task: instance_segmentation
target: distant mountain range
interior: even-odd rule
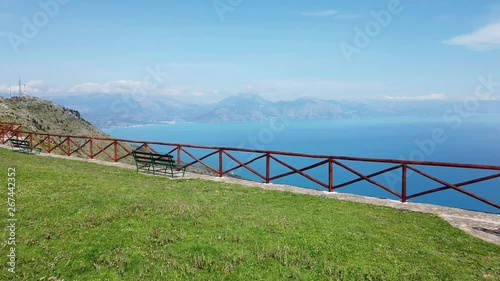
[[[414,101],[374,100],[362,102],[327,100],[312,98],[302,98],[290,101],[269,101],[256,94],[243,94],[231,96],[212,104],[204,104],[198,103],[194,100],[189,102],[177,100],[171,97],[163,96],[137,96],[113,94],[96,94],[92,95],[66,96],[49,97],[49,100],[66,107],[78,110],[83,117],[98,127],[126,126],[178,121],[215,122],[244,121],[263,121],[283,117],[293,120],[324,119],[332,119],[393,116],[443,116],[447,110],[454,110],[460,105],[460,101]],[[500,113],[500,101],[481,101],[472,114],[483,114]]]

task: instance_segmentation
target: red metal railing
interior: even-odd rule
[[[19,123],[0,123],[0,143],[4,144],[11,138],[20,138],[22,137],[22,133],[18,133],[23,131],[23,125]]]
[[[500,210],[500,204],[490,199],[485,198],[463,188],[469,185],[494,179],[500,177],[500,166],[441,162],[367,158],[324,155],[307,154],[277,151],[226,147],[204,146],[171,143],[82,136],[63,135],[46,133],[24,132],[18,127],[0,123],[2,144],[6,142],[3,136],[23,136],[34,147],[38,147],[49,153],[59,153],[69,156],[76,155],[93,159],[97,157],[116,162],[132,157],[131,149],[140,149],[157,152],[153,146],[160,147],[169,153],[177,153],[177,160],[178,164],[184,163],[184,167],[189,167],[196,164],[201,165],[221,177],[237,169],[244,168],[264,182],[269,183],[276,180],[293,175],[298,175],[315,183],[331,192],[338,189],[360,182],[365,181],[386,191],[398,198],[403,202],[422,196],[447,190],[453,190],[475,199]],[[455,183],[451,183],[423,171],[419,166],[430,166],[493,171],[491,175],[479,177],[466,181]],[[441,186],[409,194],[407,186],[408,170],[440,184]],[[376,177],[386,173],[399,170],[401,174],[401,190],[395,190],[374,179]],[[352,162],[375,163],[381,163],[392,166],[366,175],[346,164],[346,161]],[[340,167],[358,177],[342,183],[334,184],[334,167]],[[327,182],[325,182],[305,172],[321,166],[328,166]],[[283,159],[285,157],[306,158],[315,162],[304,167],[298,168]],[[287,172],[272,175],[273,169],[271,164],[276,164],[286,168]],[[251,167],[251,164],[261,159],[265,159],[265,165],[259,168]],[[215,168],[207,163],[206,159],[218,155]],[[251,155],[250,159],[244,160],[235,156],[235,153],[242,153]],[[203,150],[203,156],[195,155],[194,150]],[[229,163],[235,166],[225,169],[223,165]],[[183,155],[189,159],[180,159]]]

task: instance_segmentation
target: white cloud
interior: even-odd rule
[[[28,95],[39,96],[51,96],[89,94],[109,94],[154,95],[161,95],[183,97],[200,97],[205,96],[205,91],[191,87],[178,86],[174,87],[170,87],[153,83],[148,83],[143,81],[125,80],[119,80],[101,83],[93,82],[88,82],[65,86],[56,86],[50,85],[42,81],[32,81],[26,82],[26,91]],[[0,94],[8,95],[11,87],[13,93],[17,94],[18,90],[18,84],[0,84]]]
[[[442,42],[446,44],[462,46],[475,50],[488,50],[493,49],[500,48],[500,22],[496,22],[485,26],[471,33],[457,36]]]
[[[0,93],[9,93],[9,85],[5,84],[0,84]]]
[[[354,14],[342,13],[340,11],[332,9],[326,9],[328,10],[323,10],[304,12],[302,14],[303,16],[316,17],[329,17],[334,16],[336,20],[337,19],[349,20],[356,19],[362,17],[362,16],[358,14]]]
[[[25,89],[28,94],[37,94],[45,92],[47,92],[48,88],[46,84],[42,81],[31,81],[27,82],[23,82],[21,88],[21,92],[25,92]],[[17,95],[19,91],[19,87],[18,83],[14,83],[16,84],[0,84],[0,93],[8,94],[11,92]]]
[[[93,93],[116,94],[141,94],[146,92],[149,87],[146,83],[140,81],[126,80],[118,80],[104,83],[100,83],[90,82],[78,84],[71,87],[68,92],[70,93],[89,94]]]
[[[399,96],[393,93],[401,92],[401,89],[377,81],[348,81],[313,79],[303,78],[292,80],[262,80],[246,81],[245,87],[238,90],[218,90],[199,87],[180,85],[171,86],[163,85],[155,87],[145,82],[130,80],[120,80],[100,83],[96,82],[88,82],[71,85],[50,85],[43,81],[32,81],[26,82],[26,90],[28,95],[39,96],[63,96],[97,94],[121,94],[144,95],[162,95],[190,99],[195,98],[200,101],[214,101],[241,92],[249,92],[258,94],[270,100],[291,100],[302,97],[311,97],[325,99],[362,99],[378,97],[388,100],[445,100],[446,94],[438,93],[420,96]],[[0,84],[0,94],[9,94],[9,84]],[[12,84],[12,90],[17,93],[18,88],[17,84]]]
[[[362,16],[358,14],[339,14],[334,17],[337,19],[351,20],[361,18]]]
[[[417,101],[434,100],[442,100],[446,99],[446,94],[442,93],[433,93],[433,94],[418,96],[385,96],[385,99],[390,100],[413,101]]]
[[[308,12],[303,12],[302,15],[304,16],[321,17],[330,16],[335,15],[339,13],[337,10],[331,9],[327,9],[329,10],[312,11]]]

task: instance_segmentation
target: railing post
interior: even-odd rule
[[[117,142],[115,139],[114,144],[114,162],[115,162],[119,161],[117,160],[118,156],[116,155],[118,155],[117,148]]]
[[[94,155],[93,150],[93,139],[94,138],[90,137],[90,159],[93,159]]]
[[[66,141],[67,143],[67,156],[70,156],[71,154],[71,147],[70,142],[71,144],[70,139],[70,137],[67,137]]]
[[[330,156],[329,161],[329,192],[332,192],[333,190],[333,181],[334,177],[333,170],[333,160]]]
[[[219,152],[219,177],[223,177],[223,151],[220,147]]]
[[[407,201],[407,164],[405,163],[403,164],[402,165],[402,197],[401,199],[403,203]]]
[[[144,143],[143,148],[144,148],[144,152],[148,152],[148,144],[146,143]]]
[[[29,137],[30,147],[33,147],[33,136],[30,132]]]
[[[266,183],[269,183],[270,181],[270,154],[268,151],[266,154]]]
[[[47,147],[48,153],[51,153],[51,140],[50,135],[48,132],[47,137],[48,144]]]
[[[181,162],[181,147],[182,146],[178,145],[177,150],[177,164],[179,164],[180,166]]]

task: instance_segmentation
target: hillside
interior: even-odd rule
[[[22,97],[0,98],[0,119],[4,122],[9,122],[22,123],[25,131],[44,132],[72,135],[89,135],[99,137],[108,137],[110,136],[96,128],[82,117],[78,111],[61,106],[49,101],[34,97],[28,96]]]
[[[13,122],[23,124],[24,131],[38,132],[56,134],[110,138],[113,137],[100,130],[84,119],[78,111],[61,106],[49,101],[34,97],[26,96],[22,97],[17,97],[6,99],[0,97],[0,122]],[[212,171],[200,165],[193,165],[187,168],[187,171],[204,174],[215,175]],[[118,147],[118,155],[124,155],[136,148],[128,144],[122,144],[129,151],[125,151],[122,147]],[[113,161],[103,153],[94,158],[101,160],[108,161]],[[119,161],[130,164],[134,164],[132,157],[128,157]],[[88,156],[77,150],[73,155],[78,157],[87,158]],[[110,143],[106,141],[96,141],[102,147],[106,146]],[[58,149],[50,153],[64,154],[64,152]],[[89,147],[84,148],[89,149]]]

